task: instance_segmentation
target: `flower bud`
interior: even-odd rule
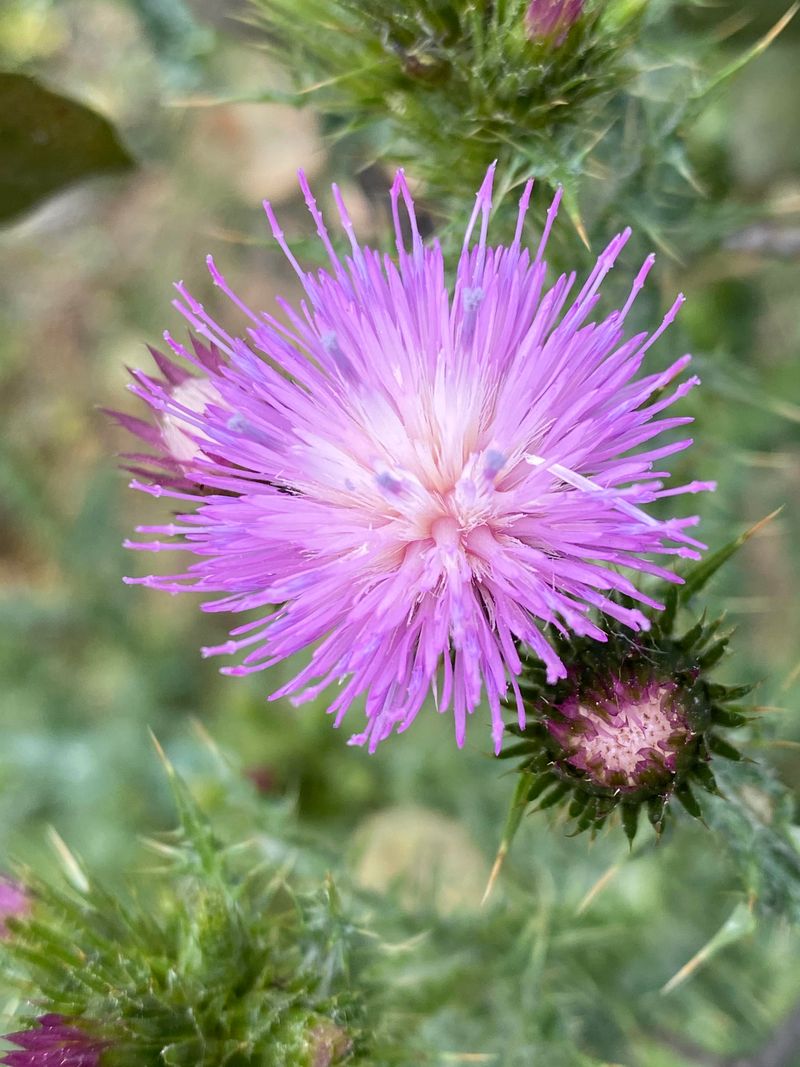
[[[183,416],[179,410],[166,412],[159,420],[164,447],[169,456],[181,466],[188,466],[202,451],[203,441],[211,441],[206,434]],[[170,391],[173,403],[201,417],[209,404],[225,406],[217,389],[208,379],[190,377]]]
[[[741,726],[749,720],[731,702],[748,693],[750,686],[728,687],[709,681],[707,674],[724,653],[728,638],[718,636],[719,621],[707,623],[704,617],[681,636],[672,634],[677,595],[660,618],[654,610],[650,629],[634,637],[612,626],[606,645],[579,638],[560,651],[567,670],[565,678],[550,686],[532,659],[522,676],[527,723],[508,729],[522,739],[502,755],[524,757],[519,769],[530,776],[525,802],[536,800],[540,809],[565,803],[575,831],[597,831],[617,808],[626,834],[632,841],[643,806],[658,833],[674,797],[694,818],[702,815],[693,787],[717,792],[711,764],[714,755],[737,760],[741,754],[716,732],[719,728]]]
[[[668,785],[677,772],[682,755],[698,735],[683,704],[678,686],[670,677],[649,676],[643,681],[632,675],[626,679],[614,678],[599,690],[573,693],[544,720],[545,727],[562,752],[562,760],[572,768],[583,773],[596,787],[612,789],[622,795],[630,795]]]
[[[352,1042],[345,1031],[328,1020],[321,1020],[310,1033],[311,1057],[311,1067],[334,1067],[345,1059],[352,1050]]]
[[[531,0],[525,15],[526,30],[530,39],[552,41],[557,45],[561,44],[572,26],[582,14],[584,0]]]
[[[23,888],[17,883],[0,877],[0,937],[6,936],[8,932],[4,920],[8,918],[22,917],[28,912],[30,905],[29,897]]]
[[[104,409],[118,424],[144,442],[151,450],[147,453],[124,453],[127,470],[173,488],[194,489],[191,468],[194,459],[204,459],[204,444],[212,440],[199,425],[209,404],[225,409],[226,405],[213,379],[223,364],[221,353],[215,344],[207,345],[192,337],[191,350],[170,341],[200,373],[192,374],[157,349],[149,348],[159,373],[158,377],[138,370],[132,372],[134,380],[129,387],[134,394],[147,400],[156,413],[151,421],[114,410]]]

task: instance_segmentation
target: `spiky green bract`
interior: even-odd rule
[[[313,891],[295,888],[287,873],[262,862],[252,848],[221,843],[178,777],[169,769],[180,814],[179,831],[154,843],[167,865],[141,882],[126,899],[90,882],[72,863],[73,885],[68,889],[32,882],[32,915],[11,921],[10,935],[3,944],[4,970],[29,1006],[25,1020],[31,1027],[44,1012],[65,1016],[75,1025],[86,1024],[105,1043],[101,1067],[332,1067],[336,1064],[383,1064],[385,1050],[370,976],[380,943],[359,930],[330,879]]]
[[[696,790],[719,793],[712,764],[715,757],[737,761],[742,757],[724,733],[749,722],[738,702],[751,690],[751,685],[729,686],[713,681],[709,676],[726,652],[729,636],[720,633],[721,619],[708,622],[705,615],[691,625],[677,628],[678,611],[761,524],[713,554],[688,573],[681,589],[662,588],[663,611],[650,609],[650,630],[633,635],[611,625],[606,644],[580,639],[565,641],[561,650],[568,676],[549,687],[537,661],[529,658],[521,682],[527,714],[525,729],[510,724],[508,731],[520,739],[502,752],[504,758],[520,758],[520,779],[501,851],[506,852],[526,806],[535,802],[538,809],[564,806],[574,832],[596,831],[616,812],[630,842],[634,838],[643,808],[658,834],[675,799],[693,818],[703,817]],[[649,738],[641,716],[662,716],[660,727]],[[619,750],[615,748],[622,723],[624,727]]]
[[[533,174],[551,184],[562,182],[571,194],[580,159],[608,119],[602,116],[605,102],[633,72],[626,58],[635,35],[640,4],[590,2],[558,41],[530,34],[527,18],[530,0],[480,1],[468,4],[453,0],[300,0],[254,0],[273,55],[290,73],[296,85],[298,103],[309,102],[330,119],[335,136],[362,133],[361,147],[367,154],[405,163],[426,183],[433,200],[457,213],[470,203],[488,164],[496,158],[509,187]]]
[[[611,627],[606,645],[580,638],[568,643],[565,652],[568,678],[549,687],[534,660],[527,661],[522,687],[528,718],[524,731],[513,725],[508,730],[521,739],[503,754],[522,757],[520,769],[529,782],[524,804],[536,800],[540,810],[564,803],[575,832],[598,830],[615,810],[629,839],[634,837],[642,807],[659,834],[672,800],[676,798],[692,816],[701,817],[701,808],[694,789],[717,792],[711,762],[715,754],[738,760],[740,754],[717,732],[719,727],[733,727],[748,721],[732,703],[750,687],[727,687],[710,681],[705,674],[721,657],[728,639],[718,635],[719,620],[709,623],[702,620],[677,636],[655,622],[650,632],[633,637]],[[589,709],[601,708],[607,703],[618,707],[624,716],[626,700],[636,705],[645,693],[656,691],[673,705],[680,726],[664,744],[663,759],[648,753],[628,781],[614,766],[592,770],[575,764],[582,761],[579,738],[577,755],[563,737],[573,726],[565,710],[573,703]]]

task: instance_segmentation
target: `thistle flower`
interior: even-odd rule
[[[30,903],[27,893],[18,883],[0,877],[0,937],[6,936],[7,932],[4,920],[13,917],[20,917],[26,914],[29,909]]]
[[[47,1014],[40,1017],[35,1028],[5,1035],[5,1040],[20,1047],[19,1051],[6,1052],[0,1062],[12,1067],[99,1067],[102,1053],[108,1043],[91,1036],[85,1031],[73,1025],[73,1021],[59,1014]]]
[[[332,266],[314,275],[301,269],[267,203],[272,232],[306,290],[299,312],[281,301],[289,325],[245,307],[209,257],[212,279],[250,321],[246,337],[228,335],[180,283],[175,306],[220,357],[216,366],[165,334],[170,347],[202,373],[204,396],[219,395],[200,410],[181,401],[164,369],[166,383],[138,373],[133,389],[165,420],[181,420],[198,448],[180,462],[191,491],[134,482],[147,493],[172,496],[190,506],[176,523],[138,529],[178,539],[129,543],[139,549],[183,548],[199,557],[184,574],[125,579],[174,592],[189,590],[222,595],[202,605],[208,611],[257,612],[257,618],[233,629],[230,641],[203,653],[244,656],[224,674],[250,674],[314,646],[309,664],[272,696],[309,701],[336,682],[341,688],[329,706],[337,727],[356,698],[365,697],[367,727],[350,740],[370,747],[410,726],[431,691],[441,712],[452,708],[458,745],[464,742],[467,716],[488,698],[496,751],[504,734],[501,703],[511,687],[521,724],[526,714],[517,682],[520,642],[544,663],[550,684],[567,675],[566,666],[539,625],[605,642],[596,610],[638,632],[650,626],[642,611],[609,595],[617,592],[653,609],[660,607],[616,568],[680,580],[648,558],[651,554],[696,558],[703,545],[687,534],[697,517],[658,520],[642,508],[657,499],[713,487],[699,481],[666,490],[653,464],[691,444],[688,437],[655,446],[647,442],[691,419],[657,417],[698,382],[694,376],[665,392],[690,361],[685,355],[663,372],[636,378],[644,357],[674,318],[683,299],[679,296],[653,334],[626,334],[625,319],[655,260],[650,255],[635,278],[624,307],[594,320],[599,288],[631,234],[616,235],[575,295],[575,273],[546,286],[545,246],[558,209],[557,193],[533,255],[519,243],[533,183],[524,186],[514,239],[508,247],[487,244],[494,167],[489,170],[469,221],[452,293],[447,290],[441,248],[423,245],[403,172],[398,173],[391,194],[399,264],[358,243],[339,191],[333,193],[353,253],[338,257],[304,176],[300,185]],[[413,247],[404,247],[401,203],[407,212]]]
[[[571,27],[581,15],[584,5],[584,0],[531,0],[525,15],[526,29],[531,40],[554,40],[556,44],[562,43]]]
[[[738,727],[749,720],[734,703],[752,688],[748,686],[728,687],[709,681],[707,674],[725,653],[729,637],[718,637],[720,620],[708,624],[704,617],[679,637],[673,633],[677,596],[674,589],[668,595],[668,608],[647,633],[631,637],[615,627],[602,653],[583,639],[572,643],[564,653],[568,674],[551,688],[535,663],[530,664],[522,683],[528,714],[524,728],[510,727],[522,740],[502,753],[506,757],[522,757],[520,769],[527,775],[523,805],[536,800],[541,809],[566,804],[576,832],[598,829],[617,808],[629,839],[633,839],[642,807],[659,833],[673,797],[693,816],[701,817],[701,809],[692,787],[717,792],[711,761],[715,755],[738,761],[740,753],[719,734],[719,728]]]

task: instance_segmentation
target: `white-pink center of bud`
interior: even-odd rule
[[[675,699],[674,686],[652,684],[640,690],[620,684],[614,697],[592,704],[575,700],[560,707],[561,717],[548,723],[548,729],[565,749],[567,762],[584,771],[599,785],[622,788],[639,788],[648,772],[665,773],[675,772],[677,751],[690,738],[691,729],[680,705]]]
[[[161,433],[165,448],[172,458],[183,466],[190,464],[202,450],[202,442],[211,440],[207,434],[187,418],[182,417],[179,410],[164,413],[160,420]],[[188,378],[171,390],[171,399],[182,408],[201,417],[209,403],[222,405],[223,401],[217,389],[205,378]]]

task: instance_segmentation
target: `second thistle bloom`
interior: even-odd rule
[[[134,483],[146,493],[175,496],[185,513],[177,522],[140,530],[177,539],[139,542],[143,549],[181,548],[197,557],[184,574],[131,579],[163,589],[221,595],[204,603],[205,610],[254,613],[224,644],[204,652],[240,657],[225,673],[250,674],[313,647],[307,667],[275,694],[302,703],[338,684],[329,710],[338,726],[355,699],[365,699],[366,726],[352,741],[371,747],[411,724],[431,691],[440,711],[453,710],[457,743],[464,741],[467,716],[487,697],[496,749],[503,736],[502,701],[512,692],[522,722],[520,643],[542,660],[551,683],[565,675],[564,664],[540,626],[605,641],[597,610],[638,631],[650,625],[631,600],[658,609],[618,568],[672,578],[650,555],[695,557],[702,546],[686,532],[696,517],[657,520],[643,509],[658,498],[709,488],[705,482],[664,489],[659,461],[691,444],[685,437],[654,445],[653,439],[691,420],[660,415],[698,381],[690,377],[668,392],[690,361],[686,355],[660,373],[637,377],[646,354],[677,314],[680,297],[653,334],[628,334],[625,320],[654,260],[647,258],[621,308],[597,318],[598,292],[631,233],[616,235],[580,288],[573,273],[546,284],[545,246],[558,209],[558,194],[549,210],[539,247],[531,254],[521,240],[532,184],[523,191],[514,241],[507,247],[488,245],[492,167],[468,224],[452,292],[448,289],[440,246],[423,244],[402,171],[391,189],[398,261],[360,245],[336,186],[333,194],[352,253],[339,256],[304,178],[301,186],[331,267],[311,274],[298,265],[268,204],[273,233],[307,294],[299,309],[282,302],[284,321],[246,307],[210,259],[212,279],[240,310],[249,326],[241,337],[226,333],[182,284],[175,305],[204,342],[191,350],[166,334],[171,349],[201,373],[197,386],[187,384],[159,353],[161,379],[137,372],[133,389],[157,412],[156,465],[180,468],[180,479]],[[168,455],[177,436],[181,454]]]

